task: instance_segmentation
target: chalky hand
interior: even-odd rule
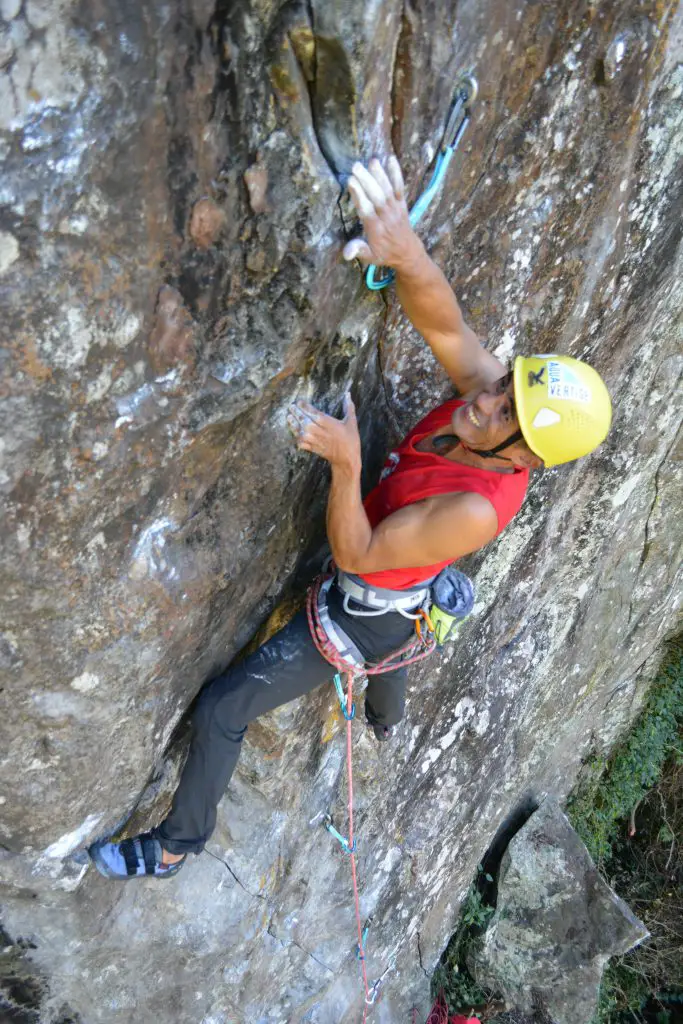
[[[297,441],[297,447],[301,450],[309,451],[322,457],[332,465],[360,467],[360,442],[354,404],[348,392],[344,399],[344,417],[340,420],[328,415],[317,409],[310,403],[304,400],[291,406],[288,413],[288,424]]]
[[[410,258],[416,246],[421,246],[410,223],[405,197],[405,187],[399,163],[392,155],[387,162],[386,172],[378,159],[373,158],[367,168],[357,161],[353,166],[348,188],[354,205],[363,224],[365,238],[355,239],[345,245],[343,255],[346,260],[359,259],[365,263],[373,263],[396,268]]]

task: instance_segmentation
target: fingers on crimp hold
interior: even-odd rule
[[[384,191],[371,172],[358,161],[353,166],[353,177],[361,186],[366,196],[376,209],[380,209],[387,203],[387,197]]]
[[[394,190],[391,182],[378,158],[374,157],[370,162],[370,170],[374,178],[381,188],[387,200],[394,199]]]
[[[362,183],[353,176],[349,179],[348,188],[357,211],[361,219],[365,220],[375,216],[375,208],[372,202],[366,195]]]

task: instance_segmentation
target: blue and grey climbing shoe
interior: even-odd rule
[[[158,878],[168,878],[178,873],[185,862],[186,856],[178,862],[167,865],[162,863],[163,851],[161,845],[152,833],[145,833],[132,838],[125,839],[120,842],[100,841],[91,845],[88,851],[98,871],[105,877],[126,880],[136,877],[152,876]]]

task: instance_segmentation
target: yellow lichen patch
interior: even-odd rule
[[[339,726],[339,719],[336,705],[327,715],[323,724],[321,740],[322,743],[327,743],[337,734]]]
[[[279,65],[274,64],[270,68],[270,75],[273,88],[276,90],[281,101],[292,100],[300,100],[300,91],[297,84],[291,76],[287,68],[281,64]]]
[[[296,28],[290,29],[289,35],[292,47],[298,63],[301,68],[305,78],[309,81],[313,81],[315,77],[315,37],[309,25],[303,25]]]
[[[300,594],[286,599],[277,606],[249,644],[245,647],[243,652],[245,656],[252,653],[265,643],[277,632],[290,622],[303,603]]]
[[[259,891],[261,892],[273,886],[277,880],[279,872],[279,857],[278,860],[269,867],[267,871],[259,880]]]

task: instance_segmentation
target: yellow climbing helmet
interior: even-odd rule
[[[589,364],[565,355],[536,355],[529,357],[516,357],[514,365],[514,390],[517,415],[523,436],[530,449],[543,460],[547,467],[570,461],[592,452],[605,438],[610,426],[612,413],[610,396],[600,375]]]

